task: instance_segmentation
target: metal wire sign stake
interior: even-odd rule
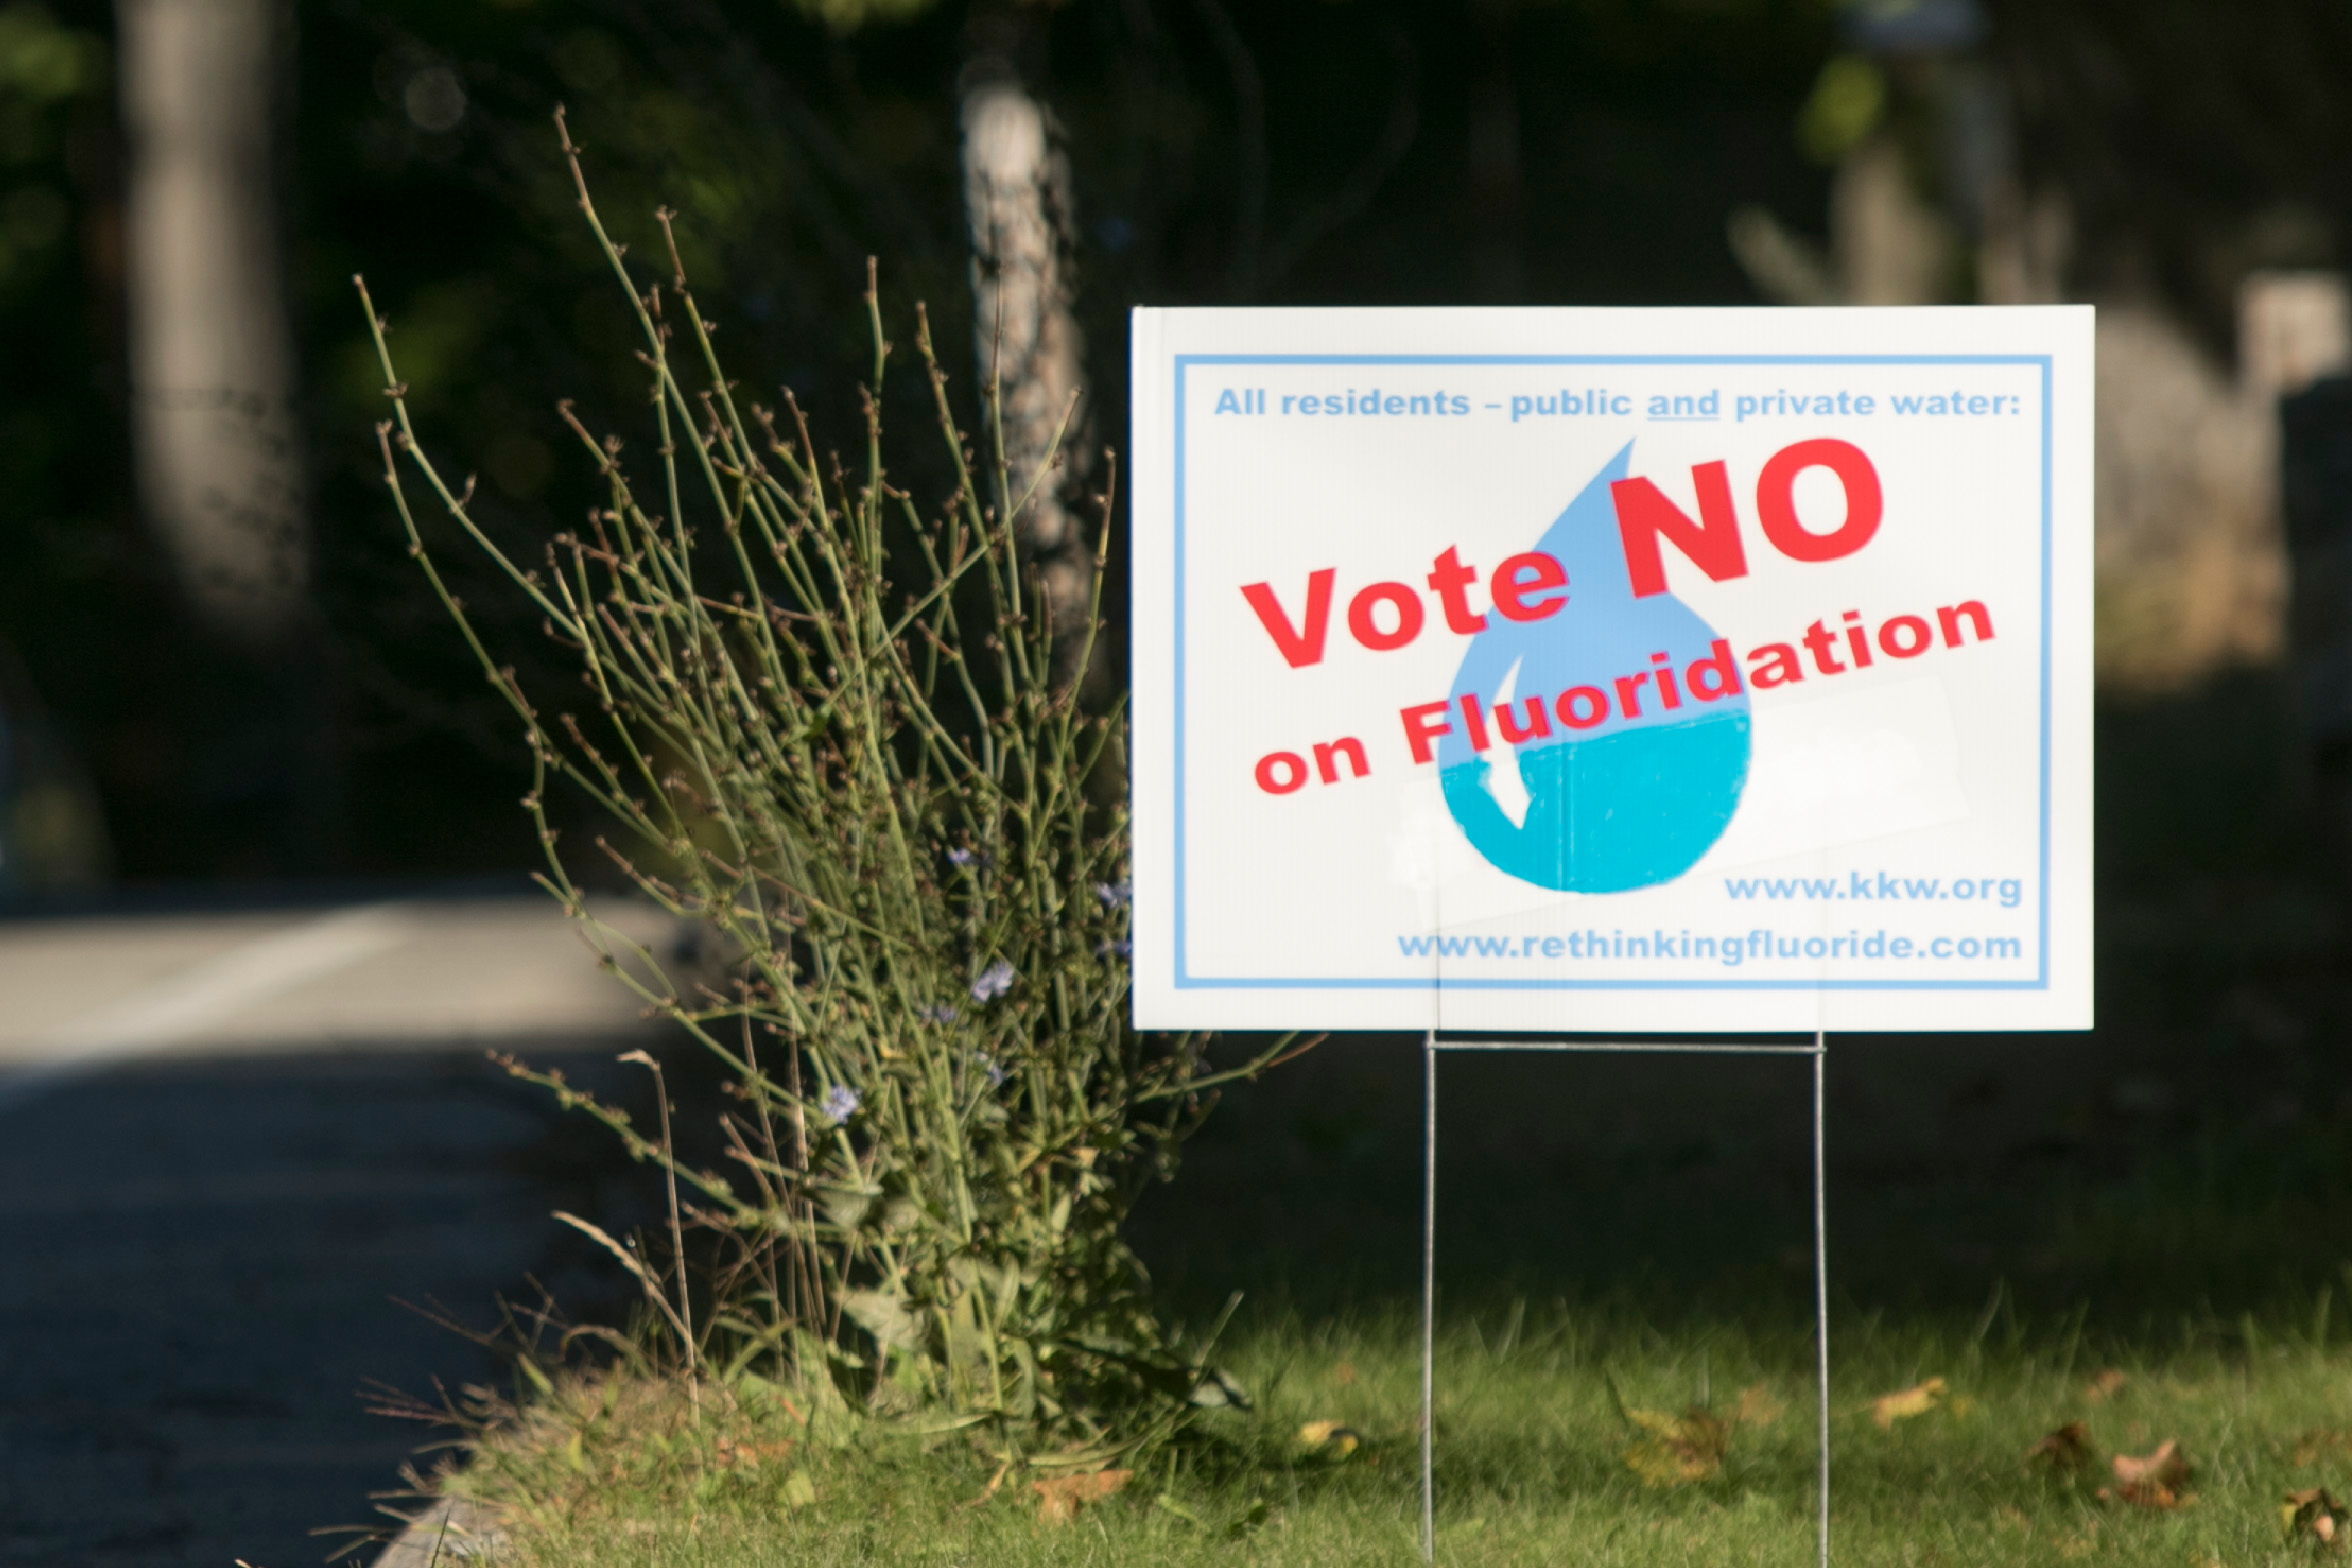
[[[1810,1057],[1812,1064],[1812,1178],[1817,1400],[1817,1551],[1822,1568],[1830,1562],[1830,1478],[1831,1474],[1825,1148],[1826,1033],[1817,1029],[1811,1044],[1641,1040],[1590,1041],[1479,1039],[1442,1040],[1433,1028],[1424,1035],[1423,1213],[1421,1298],[1420,1451],[1421,1548],[1424,1562],[1435,1561],[1435,1324],[1436,1192],[1438,1141],[1438,1057],[1443,1053],[1639,1054],[1789,1056]]]
[[[1132,1010],[1139,1030],[1425,1029],[1420,1546],[1435,1554],[1435,1302],[1438,1057],[1452,1051],[1811,1056],[1821,1562],[1830,1546],[1823,1092],[1827,1034],[2083,1030],[2091,1025],[2092,311],[2060,306],[1968,309],[1137,309],[1131,323]]]

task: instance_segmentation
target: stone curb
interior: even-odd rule
[[[500,1555],[501,1538],[493,1512],[464,1499],[444,1497],[409,1519],[401,1534],[375,1559],[374,1568],[445,1568],[454,1564],[486,1562]]]

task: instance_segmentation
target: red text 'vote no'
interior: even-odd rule
[[[1883,492],[1876,469],[1862,449],[1842,440],[1816,438],[1783,448],[1764,463],[1756,488],[1756,514],[1766,539],[1782,556],[1814,564],[1842,558],[1862,548],[1877,532],[1883,513]],[[1749,570],[1725,462],[1696,464],[1690,472],[1699,516],[1694,520],[1645,476],[1615,481],[1611,487],[1632,593],[1639,599],[1667,589],[1659,542],[1669,543],[1711,580],[1721,582],[1746,576]],[[1241,591],[1274,645],[1294,669],[1320,664],[1326,652],[1337,570],[1324,567],[1309,573],[1302,613],[1295,621],[1268,582],[1247,584]],[[1348,633],[1365,649],[1382,653],[1407,646],[1422,633],[1429,616],[1420,589],[1404,581],[1379,581],[1357,590],[1346,604]],[[1559,612],[1569,600],[1569,578],[1559,560],[1544,552],[1524,552],[1501,560],[1487,585],[1493,612],[1511,621],[1539,621]],[[1449,633],[1468,636],[1486,628],[1487,616],[1471,608],[1467,591],[1480,575],[1450,546],[1434,558],[1426,579]],[[1809,531],[1797,514],[1794,485],[1801,472],[1824,468],[1838,480],[1846,502],[1842,522],[1827,533]]]
[[[1323,568],[1309,574],[1303,621],[1294,623],[1267,582],[1248,584],[1241,590],[1270,637],[1292,667],[1310,667],[1324,658],[1334,591],[1335,569]],[[1405,582],[1386,581],[1369,584],[1351,596],[1347,609],[1348,631],[1364,648],[1385,652],[1408,645],[1420,634],[1427,618],[1420,591]],[[1566,603],[1567,573],[1559,561],[1548,554],[1529,552],[1509,556],[1498,565],[1488,588],[1493,610],[1507,620],[1536,621],[1554,614]],[[1485,628],[1487,616],[1471,610],[1466,590],[1478,577],[1477,569],[1462,562],[1453,546],[1436,556],[1425,581],[1436,594],[1448,631],[1464,636]]]

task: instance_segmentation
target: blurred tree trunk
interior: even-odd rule
[[[339,785],[332,648],[309,609],[312,568],[293,332],[282,260],[276,178],[291,73],[293,12],[285,0],[116,0],[124,164],[124,290],[134,475],[144,518],[163,547],[182,603],[212,646],[180,649],[175,658],[189,696],[161,722],[185,824],[171,855],[175,873],[230,877],[316,874],[339,865]]]
[[[206,627],[240,645],[263,649],[285,642],[304,601],[308,572],[292,339],[283,287],[273,180],[281,38],[278,0],[117,0],[121,106],[126,142],[126,311],[137,482],[144,510],[166,547],[188,601]]]
[[[980,388],[1000,387],[1005,455],[1015,495],[1036,484],[1023,529],[1055,626],[1064,630],[1081,623],[1091,594],[1095,520],[1074,513],[1069,498],[1090,465],[1080,423],[1084,341],[1074,313],[1071,262],[1075,231],[1068,162],[1055,143],[1057,129],[1049,110],[1022,82],[1022,57],[1033,40],[1031,24],[1020,8],[1002,8],[975,17],[960,92],[963,189],[972,245],[974,325]]]

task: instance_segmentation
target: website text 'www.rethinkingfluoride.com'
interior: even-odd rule
[[[1712,961],[1729,967],[1775,959],[1930,961],[2021,960],[2025,955],[2022,937],[1975,934],[1920,937],[1877,931],[1793,934],[1758,928],[1740,932],[1711,934],[1659,929],[1633,932],[1590,929],[1562,934],[1444,936],[1427,934],[1397,935],[1398,950],[1406,957],[1429,957],[1588,961]]]
[[[2017,961],[2025,956],[2021,936],[1974,931],[1919,935],[1870,930],[1784,932],[1767,927],[1697,932],[1688,929],[1632,931],[1591,928],[1561,933],[1463,935],[1399,934],[1396,939],[1402,956],[1586,962],[1651,961],[1675,962],[1710,961],[1728,967],[1775,960],[1828,960],[1914,962]],[[1850,904],[1911,902],[1980,903],[2012,911],[2024,901],[2022,879],[1986,877],[1930,878],[1855,870],[1839,878],[1725,878],[1723,891],[1734,901],[1844,902]]]

